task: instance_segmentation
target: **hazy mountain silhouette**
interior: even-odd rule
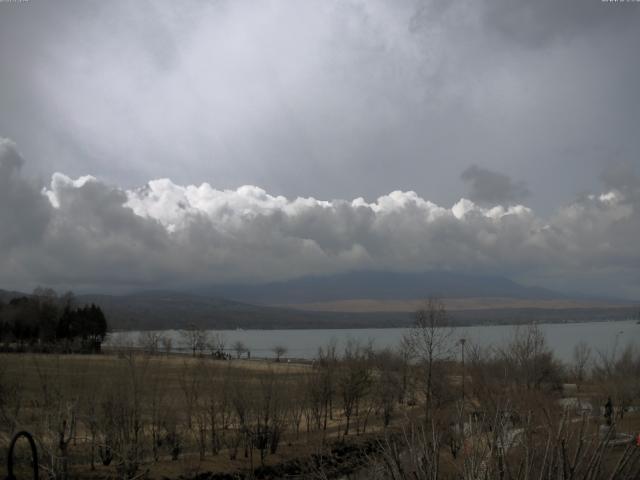
[[[472,275],[449,272],[398,273],[374,271],[362,271],[326,276],[308,276],[291,280],[254,285],[227,285],[213,286],[196,290],[199,294],[213,295],[245,302],[265,304],[295,304],[300,303],[355,299],[400,300],[425,298],[432,296],[455,298],[476,297],[501,297],[537,299],[567,298],[567,296],[547,289],[536,287],[526,287],[504,277]]]
[[[445,298],[468,298],[470,306],[449,312],[452,320],[458,324],[578,321],[630,318],[637,312],[637,307],[627,302],[583,302],[561,307],[562,302],[544,302],[550,300],[589,298],[565,295],[542,288],[524,286],[503,277],[462,274],[447,272],[403,273],[373,272],[356,272],[327,276],[314,276],[257,285],[221,285],[198,288],[188,292],[161,290],[136,292],[124,295],[85,294],[77,295],[76,299],[79,304],[95,303],[103,309],[112,329],[177,329],[194,325],[205,328],[231,329],[238,328],[345,328],[409,326],[412,321],[411,311],[361,311],[305,309],[303,304],[362,299],[385,301],[423,299],[433,295]],[[481,307],[476,299],[497,298],[533,300],[535,308],[517,306],[519,302],[507,302],[505,307]],[[12,298],[29,294],[0,290],[0,300],[6,303]]]

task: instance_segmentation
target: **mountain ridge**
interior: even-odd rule
[[[211,295],[254,303],[270,305],[274,304],[281,305],[356,299],[399,300],[410,300],[435,296],[445,298],[488,297],[500,297],[542,299],[569,298],[568,295],[540,287],[524,286],[508,278],[495,275],[479,275],[437,271],[407,273],[376,271],[357,271],[331,275],[304,276],[288,280],[251,285],[215,285],[192,290],[200,294]]]
[[[587,301],[538,287],[526,287],[504,277],[461,274],[447,272],[399,273],[377,272],[352,272],[338,275],[308,277],[259,285],[222,285],[186,290],[157,289],[132,292],[118,295],[102,294],[77,294],[76,301],[81,304],[95,303],[103,309],[113,329],[178,329],[192,326],[223,329],[248,328],[266,329],[287,328],[367,328],[409,326],[412,321],[412,313],[419,305],[421,299],[436,295],[442,297],[454,322],[461,324],[581,321],[628,318],[638,311],[632,302],[592,300]],[[29,294],[0,290],[0,299],[6,302],[13,297]]]

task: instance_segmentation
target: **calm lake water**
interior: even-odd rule
[[[275,330],[218,330],[210,332],[223,335],[228,350],[235,341],[241,341],[250,349],[252,358],[273,357],[272,348],[278,344],[287,347],[286,357],[293,358],[311,359],[316,355],[319,347],[327,345],[330,341],[335,340],[340,351],[350,338],[361,342],[373,342],[374,348],[396,347],[408,330],[404,328],[391,328],[387,329],[297,329]],[[627,321],[554,324],[541,324],[540,328],[545,333],[548,343],[559,359],[570,362],[575,345],[582,341],[586,342],[594,351],[611,352],[615,349],[621,349],[630,344],[640,345],[640,325],[631,320]],[[464,337],[468,342],[484,346],[501,346],[506,344],[513,336],[517,327],[507,325],[493,326],[455,327],[452,337],[453,341]],[[141,332],[120,332],[112,335],[107,341],[105,345],[122,345],[136,341]],[[162,334],[173,338],[173,346],[177,349],[184,348],[180,331],[168,330]]]

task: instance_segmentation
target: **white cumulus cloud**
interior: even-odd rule
[[[258,282],[306,275],[368,269],[403,271],[446,270],[500,274],[528,282],[556,288],[632,296],[639,294],[640,252],[636,245],[640,228],[638,178],[625,175],[623,187],[608,182],[604,191],[581,197],[545,217],[521,204],[479,205],[464,197],[451,206],[438,205],[411,191],[394,191],[371,202],[362,198],[322,200],[310,197],[289,198],[271,194],[256,186],[247,185],[234,189],[217,189],[205,182],[199,185],[179,185],[168,179],[153,180],[133,190],[110,185],[92,176],[73,178],[57,172],[43,189],[24,177],[20,170],[23,161],[14,143],[4,139],[0,144],[0,215],[3,227],[0,231],[0,283],[9,288],[42,284],[83,289],[148,288],[235,282]]]

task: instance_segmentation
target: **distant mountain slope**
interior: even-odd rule
[[[112,328],[121,329],[179,329],[193,324],[203,328],[222,329],[243,328],[248,329],[309,328],[368,328],[410,326],[413,320],[412,311],[302,311],[289,308],[267,307],[212,297],[200,296],[186,293],[159,291],[119,296],[99,295],[80,295],[77,300],[82,303],[96,303],[103,308]],[[569,303],[551,308],[551,302],[542,301],[539,308],[522,307],[515,303],[506,304],[499,308],[483,308],[475,301],[466,308],[449,310],[449,316],[454,324],[505,323],[586,321],[630,318],[637,312],[637,308],[626,304],[617,308],[611,305],[585,304],[584,308]]]
[[[276,308],[257,306],[215,297],[209,297],[172,291],[149,291],[125,295],[78,295],[78,301],[84,303],[95,303],[101,306],[114,326],[121,328],[183,328],[190,325],[203,326],[223,326],[227,328],[236,328],[236,326],[258,323],[278,323],[278,318],[294,316],[294,312],[283,312]]]
[[[268,283],[259,285],[228,285],[214,286],[197,290],[198,293],[217,296],[251,303],[268,304],[294,304],[358,299],[393,300],[411,300],[436,296],[452,298],[483,297],[505,297],[523,299],[559,299],[567,296],[543,288],[523,286],[505,277],[472,275],[446,272],[401,273],[366,271],[324,276],[311,276],[285,281]]]
[[[444,298],[443,301],[448,312],[471,311],[490,311],[505,310],[509,311],[524,310],[548,310],[567,311],[571,310],[637,308],[633,302],[561,299],[519,299],[500,297],[467,297],[465,298]],[[379,312],[414,312],[424,305],[424,299],[404,300],[382,300],[355,299],[346,300],[293,304],[287,304],[286,307],[299,310],[321,312],[350,312],[354,313]]]
[[[410,326],[413,318],[410,307],[399,311],[387,309],[363,311],[360,306],[349,311],[321,311],[295,310],[293,304],[285,308],[256,305],[214,297],[210,297],[172,291],[152,291],[125,295],[79,295],[75,298],[79,304],[95,303],[104,310],[111,329],[147,329],[154,330],[183,328],[193,324],[201,328],[224,329],[332,328],[373,328]],[[530,321],[553,322],[608,320],[631,318],[637,314],[638,308],[629,304],[614,305],[583,302],[516,301],[495,305],[495,299],[489,299],[490,304],[483,304],[481,299],[465,298],[448,311],[452,322],[459,325],[480,324],[500,324],[521,323]],[[13,298],[29,294],[0,290],[0,298],[5,302]],[[388,307],[391,302],[381,302]]]
[[[304,312],[291,309],[255,305],[214,297],[210,297],[172,291],[152,291],[125,295],[78,295],[77,300],[81,303],[95,303],[103,309],[113,328],[122,329],[178,329],[193,325],[200,327],[224,329],[247,328],[334,328],[375,326],[381,327],[406,325],[409,320],[407,314],[402,312],[394,312],[382,314],[370,314],[331,312]]]
[[[0,289],[0,301],[7,303],[12,299],[24,296],[29,296],[29,294],[26,294],[22,292],[5,290]]]

